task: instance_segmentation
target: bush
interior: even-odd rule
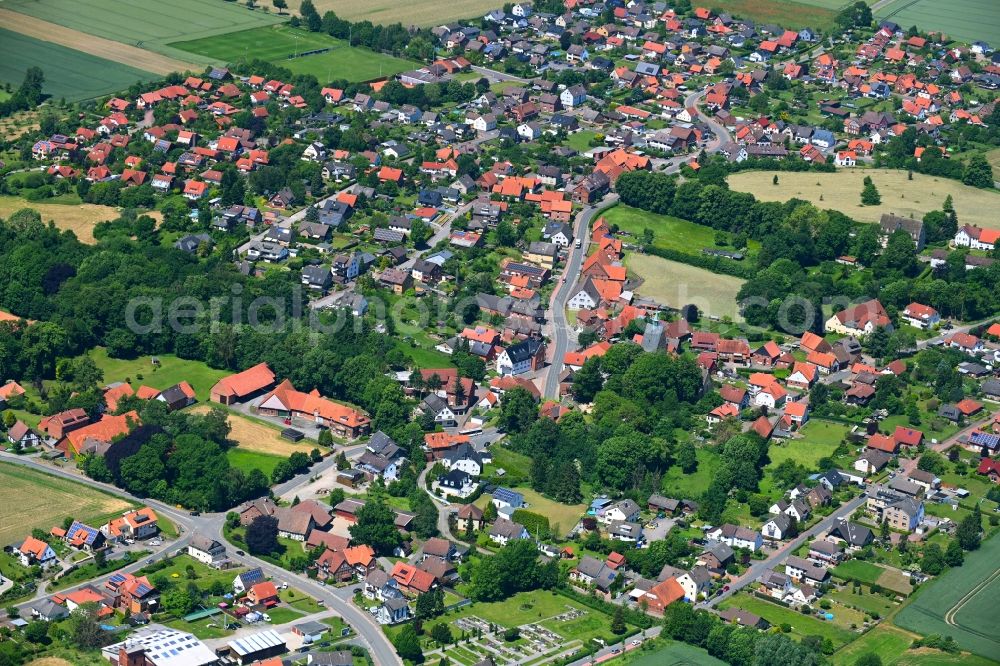
[[[513,627],[505,630],[503,636],[505,641],[510,642],[515,641],[520,638],[520,633],[518,627]]]

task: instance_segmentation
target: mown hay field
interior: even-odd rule
[[[748,171],[733,174],[728,177],[729,187],[734,190],[750,192],[759,200],[772,201],[784,201],[793,198],[806,200],[821,208],[837,210],[861,222],[878,222],[882,214],[889,213],[920,219],[929,211],[941,209],[946,196],[951,195],[960,224],[970,223],[985,228],[1000,229],[1000,218],[995,214],[1000,202],[1000,193],[971,187],[954,180],[914,173],[910,181],[905,170],[879,169],[842,169],[832,173],[802,172]],[[876,206],[861,206],[860,197],[865,176],[870,176],[881,196],[881,204]],[[773,184],[774,175],[778,176],[778,185]]]
[[[334,11],[340,18],[353,21],[369,20],[374,24],[387,24],[400,23],[405,26],[416,25],[421,27],[439,25],[461,19],[472,19],[481,17],[491,10],[500,8],[502,4],[492,0],[409,0],[403,3],[396,0],[369,0],[362,2],[355,0],[313,0],[313,4],[321,15],[327,11]],[[302,0],[288,0],[289,6],[296,14]]]
[[[640,295],[653,299],[662,304],[675,308],[680,308],[687,304],[696,304],[704,317],[730,317],[734,320],[740,320],[736,299],[737,294],[743,283],[739,278],[714,273],[704,269],[646,254],[632,254],[625,257],[629,272],[643,278],[644,282],[637,290]]]
[[[235,413],[230,413],[228,418],[231,428],[230,439],[238,443],[239,448],[249,451],[285,457],[297,451],[308,453],[315,447],[315,443],[305,440],[297,443],[286,440],[280,437],[280,431],[276,428]],[[190,410],[194,413],[207,413],[214,405],[198,405]]]

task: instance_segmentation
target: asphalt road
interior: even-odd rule
[[[568,351],[569,339],[569,327],[566,317],[566,305],[578,280],[583,260],[586,256],[589,243],[589,229],[591,221],[598,211],[618,201],[618,194],[609,194],[595,206],[587,206],[578,213],[574,227],[574,237],[582,240],[581,247],[571,247],[568,254],[567,263],[562,275],[564,280],[557,284],[551,298],[548,316],[552,329],[552,334],[550,347],[552,351],[551,362],[544,379],[543,396],[554,399],[558,397],[559,375],[562,369],[562,361],[564,354]]]
[[[369,614],[353,605],[352,600],[354,586],[339,588],[322,585],[301,574],[296,574],[249,555],[236,555],[238,548],[226,540],[223,534],[225,513],[205,513],[197,516],[155,500],[137,497],[117,487],[95,481],[76,472],[0,451],[0,459],[19,465],[78,482],[135,502],[148,505],[158,513],[167,517],[178,526],[179,537],[140,561],[127,566],[119,571],[133,572],[145,566],[150,559],[160,559],[185,547],[195,533],[218,540],[227,546],[229,559],[249,567],[259,567],[271,578],[284,581],[323,602],[327,608],[338,613],[353,626],[358,635],[358,642],[367,648],[377,666],[401,666],[402,662],[396,653],[394,648],[377,623]],[[316,473],[315,469],[310,473],[301,475],[281,486],[285,493],[293,492],[295,488],[309,483],[309,477]],[[87,585],[102,586],[111,573],[66,589],[71,591]],[[20,605],[23,609],[30,601]]]
[[[700,603],[698,607],[707,608],[712,608],[723,600],[734,594],[759,578],[766,571],[771,569],[780,564],[792,554],[803,544],[812,539],[817,535],[831,528],[835,520],[849,516],[860,506],[865,503],[867,497],[859,496],[842,506],[818,523],[775,551],[765,560],[754,561],[745,573],[737,580],[729,583],[729,590]]]

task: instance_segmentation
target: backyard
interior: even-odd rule
[[[767,468],[772,468],[784,461],[790,459],[812,471],[817,469],[818,463],[823,457],[831,457],[848,431],[848,427],[843,424],[829,421],[814,420],[809,421],[800,431],[801,438],[790,439],[779,442],[772,442],[768,449],[768,455],[771,461]]]
[[[839,647],[851,641],[854,635],[848,626],[860,615],[855,611],[836,605],[828,611],[834,615],[834,620],[826,621],[745,593],[742,592],[720,603],[720,608],[735,607],[759,615],[775,626],[786,624],[790,625],[792,635],[800,639],[806,636],[815,635],[830,639],[835,646]]]

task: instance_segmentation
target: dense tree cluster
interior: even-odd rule
[[[777,663],[786,666],[815,666],[826,662],[822,654],[833,653],[833,646],[831,642],[818,636],[808,636],[798,643],[782,633],[763,633],[753,628],[741,627],[723,622],[719,617],[705,610],[695,610],[692,604],[674,603],[667,607],[664,618],[663,636],[705,648],[710,654],[735,666],[772,666]]]
[[[467,567],[469,576],[462,575],[470,582],[470,596],[476,601],[499,601],[519,592],[537,589],[551,589],[559,583],[560,578],[558,562],[551,560],[542,563],[533,540],[513,540],[502,548],[495,555],[474,559]]]
[[[267,493],[269,485],[266,475],[254,468],[249,474],[231,466],[225,452],[234,444],[228,440],[229,426],[226,413],[218,408],[206,414],[167,413],[162,403],[151,401],[140,412],[147,440],[134,442],[138,447],[135,453],[111,465],[101,456],[88,456],[80,463],[86,473],[93,478],[112,482],[141,497],[152,497],[166,502],[204,510],[222,510]]]
[[[529,426],[512,431],[507,444],[514,450],[532,457],[531,480],[532,487],[561,501],[573,503],[581,500],[580,482],[586,479],[614,492],[640,491],[657,492],[659,476],[674,461],[673,428],[689,426],[698,411],[703,388],[701,372],[692,358],[645,352],[636,344],[623,343],[612,346],[605,356],[588,361],[581,373],[586,375],[587,395],[578,399],[594,402],[593,419],[586,420],[577,412],[568,413],[557,423],[549,419],[538,419],[534,410]],[[514,391],[509,391],[504,401],[506,405]]]

